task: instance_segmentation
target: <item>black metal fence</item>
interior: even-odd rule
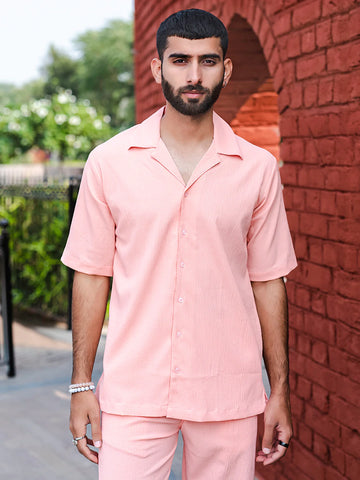
[[[15,362],[12,329],[12,306],[11,283],[10,264],[9,243],[8,222],[5,220],[1,220],[0,223],[1,230],[0,241],[0,267],[1,289],[1,319],[2,327],[1,331],[2,335],[0,347],[0,365],[4,365],[8,366],[7,375],[11,377],[15,376]]]
[[[80,182],[80,177],[71,177],[68,182],[61,184],[49,184],[45,183],[36,185],[22,184],[13,185],[5,184],[0,185],[0,196],[3,205],[6,204],[5,209],[10,211],[15,199],[21,197],[36,202],[36,211],[35,215],[41,216],[41,205],[47,205],[52,201],[60,200],[62,205],[67,203],[68,217],[68,222],[65,221],[65,229],[64,234],[67,235],[67,226],[70,224],[74,210],[77,194]],[[19,260],[17,265],[13,263],[13,286],[15,286],[15,291],[26,287],[23,277],[23,271],[24,265]],[[68,269],[67,276],[67,314],[68,328],[71,329],[71,310],[72,284],[73,272]],[[18,235],[20,231],[26,229],[20,219],[17,225],[10,224],[11,231]],[[62,268],[59,261],[60,251],[55,252],[54,267],[57,269]],[[49,235],[49,245],[52,242],[51,235]],[[52,220],[47,218],[46,221],[51,223]],[[57,275],[59,270],[57,270],[53,276]],[[46,289],[47,285],[42,287]],[[35,228],[30,225],[30,228]]]

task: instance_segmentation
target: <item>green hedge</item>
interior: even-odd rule
[[[6,197],[0,197],[0,218],[6,218],[9,222],[10,244],[13,296],[14,304],[20,307],[31,307],[41,309],[44,313],[65,316],[67,312],[67,271],[60,261],[60,257],[66,242],[68,231],[68,205],[66,201],[33,199],[17,197],[12,198]]]

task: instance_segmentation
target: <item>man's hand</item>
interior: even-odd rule
[[[88,445],[100,447],[102,439],[101,437],[100,416],[100,409],[98,401],[93,392],[87,391],[88,392],[83,392],[72,394],[71,401],[70,424],[70,430],[74,438],[78,438],[86,435],[86,426],[91,423],[92,440],[86,437],[78,441],[77,447],[79,452],[94,463],[98,463],[98,453],[88,447]]]
[[[292,427],[289,400],[287,396],[283,395],[272,394],[269,399],[265,408],[264,415],[264,433],[262,443],[262,450],[257,453],[256,461],[268,465],[274,463],[286,454],[287,448],[279,444],[279,441],[288,444],[292,435]]]

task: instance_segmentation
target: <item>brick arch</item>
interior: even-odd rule
[[[275,91],[272,77],[269,71],[268,65],[258,38],[251,26],[242,16],[235,12],[227,26],[229,34],[229,45],[228,56],[233,60],[234,69],[231,81],[222,94],[216,106],[217,112],[228,122],[236,133],[251,142],[267,149],[279,159],[279,143],[280,139],[279,126],[278,96]]]

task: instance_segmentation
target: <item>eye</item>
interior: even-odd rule
[[[186,63],[186,60],[182,58],[177,58],[179,59],[176,59],[172,62],[175,64],[182,64]]]
[[[216,64],[215,60],[210,58],[206,59],[204,59],[203,62],[205,65],[209,65],[211,66]]]

